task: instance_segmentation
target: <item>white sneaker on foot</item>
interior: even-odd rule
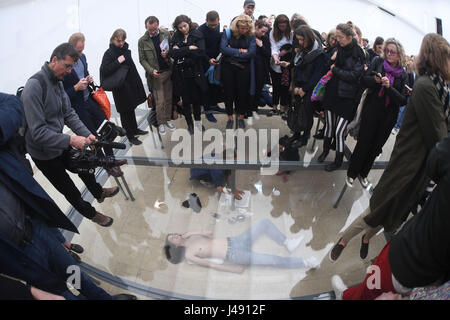
[[[352,188],[353,186],[354,179],[350,177],[347,176],[346,179],[346,183],[348,187]]]
[[[176,127],[170,122],[172,121],[167,121],[166,126],[172,131],[176,130]]]
[[[248,117],[247,120],[247,124],[248,126],[252,126],[253,124],[253,118],[252,117]]]
[[[284,244],[290,253],[293,253],[298,247],[303,239],[303,236],[302,236],[298,238],[288,239],[285,240]]]
[[[161,135],[165,135],[166,131],[165,130],[164,124],[161,124],[159,127],[159,132]]]
[[[366,188],[371,184],[369,180],[368,181],[367,177],[365,178],[359,177],[360,182],[363,187]]]
[[[311,257],[304,259],[305,268],[311,269],[315,269],[319,267],[320,265],[320,263],[317,258],[316,258],[312,256],[313,257]]]
[[[196,129],[201,132],[203,131],[202,124],[202,122],[200,121],[194,121],[194,125],[195,129]]]
[[[255,120],[260,120],[260,117],[256,111],[254,111],[253,110],[252,115]]]
[[[347,287],[342,280],[338,275],[334,275],[331,279],[331,281],[332,287],[335,293],[336,299],[337,300],[342,300],[342,297],[343,293],[347,288]]]

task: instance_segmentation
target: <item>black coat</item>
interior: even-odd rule
[[[389,89],[385,89],[385,93],[382,98],[379,98],[378,95],[382,87],[381,84],[377,84],[372,73],[372,71],[379,73],[383,76],[385,76],[384,59],[380,57],[376,57],[373,61],[368,71],[362,78],[362,83],[369,89],[367,99],[366,97],[367,101],[380,105],[381,108],[385,108],[385,97],[387,94],[390,98],[390,103],[389,108],[393,108],[397,110],[393,113],[398,113],[399,107],[406,105],[407,101],[407,90],[404,84],[408,84],[408,75],[404,70],[400,78],[395,78],[393,85]]]
[[[128,44],[126,42],[123,48],[117,48],[114,44],[110,44],[110,48],[104,54],[100,68],[100,75],[101,81],[108,76],[112,74],[122,66],[117,60],[119,56],[123,55],[125,58],[124,64],[130,67],[125,80],[123,86],[120,88],[112,91],[117,111],[120,113],[126,113],[132,111],[141,104],[146,101],[147,97],[142,82],[135,65],[132,59],[131,52],[128,48]]]
[[[394,277],[404,286],[410,288],[427,286],[438,281],[447,282],[450,278],[450,202],[449,198],[450,190],[450,135],[433,149],[429,155],[426,167],[427,174],[437,185],[421,212],[408,221],[393,239],[389,251],[389,261]]]
[[[173,92],[175,96],[181,96],[185,95],[186,81],[195,81],[196,84],[200,91],[205,92],[208,90],[208,83],[204,71],[205,61],[208,61],[205,51],[205,41],[202,33],[197,30],[191,30],[186,42],[184,42],[184,35],[179,32],[176,32],[171,41],[170,45],[169,56],[174,59],[172,78],[174,91]],[[189,46],[196,46],[198,50],[189,50]],[[179,49],[172,49],[175,45],[179,47]]]
[[[353,42],[344,48],[338,46],[338,52],[335,65],[332,71],[333,77],[338,80],[338,96],[342,98],[348,98],[352,99],[356,96],[359,86],[359,82],[364,70],[365,57],[363,52],[354,39]]]
[[[262,47],[256,46],[255,69],[255,74],[257,81],[262,81],[263,84],[271,84],[270,75],[270,68],[271,50],[271,46],[269,36],[265,36],[260,39],[264,42]]]

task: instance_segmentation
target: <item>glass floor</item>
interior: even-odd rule
[[[141,138],[143,145],[130,147],[126,140],[127,149],[118,152],[117,159],[128,158],[128,164],[122,167],[128,191],[123,180],[110,177],[103,170],[98,172],[98,179],[105,187],[116,186],[118,180],[124,191],[100,204],[95,199],[92,203],[97,210],[114,218],[113,226],[104,228],[71,211],[68,216],[79,226],[80,235],[66,234],[68,239],[83,246],[86,251],[81,255],[83,268],[111,294],[129,291],[144,299],[332,299],[331,276],[338,273],[347,285],[359,284],[364,278],[366,269],[386,243],[382,232],[371,240],[368,258],[362,262],[359,257],[360,237],[350,242],[338,261],[332,264],[327,255],[342,231],[368,206],[370,190],[364,190],[358,182],[343,194],[347,165],[332,173],[324,172],[323,167],[335,158],[332,150],[324,164],[317,164],[317,157],[322,151],[322,141],[310,139],[308,146],[300,149],[301,162],[290,165],[291,175],[283,176],[262,174],[258,164],[246,164],[239,159],[231,166],[236,188],[246,191],[249,195],[247,203],[229,203],[215,188],[190,180],[189,165],[176,166],[172,151],[179,146],[179,141],[171,141],[172,131],[167,130],[160,143],[156,127],[152,131]],[[253,245],[253,251],[287,257],[317,258],[321,264],[317,269],[287,269],[269,266],[248,266],[243,273],[237,274],[204,267],[184,261],[174,266],[167,260],[163,251],[166,236],[171,233],[181,233],[199,231],[212,231],[215,239],[237,236],[263,219],[268,219],[288,238],[302,238],[301,245],[292,253],[263,234]],[[291,132],[278,115],[271,118],[261,114],[261,119],[254,122],[253,129],[278,129],[280,137]],[[376,164],[381,169],[388,160],[396,137],[392,134]],[[181,206],[191,193],[197,193],[202,205],[200,212]],[[206,129],[216,128],[225,133],[226,115],[217,113],[218,123],[211,123],[202,117]],[[383,171],[374,168],[368,177],[375,186]],[[141,118],[140,129],[150,130],[146,119],[147,110],[140,110]],[[186,121],[182,118],[173,122],[177,128],[186,128]],[[350,151],[354,148],[355,140],[349,136],[346,142]],[[85,198],[92,201],[90,193],[85,191]],[[211,142],[203,142],[203,150]],[[182,159],[195,157],[183,154]]]

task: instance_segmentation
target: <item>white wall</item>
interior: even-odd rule
[[[89,69],[95,79],[99,79],[99,68],[103,54],[109,45],[109,39],[113,31],[119,27],[125,29],[128,34],[127,40],[133,53],[134,60],[145,84],[144,72],[138,61],[137,50],[137,40],[145,32],[144,21],[147,16],[156,15],[160,20],[161,24],[170,27],[175,17],[183,12],[200,24],[204,22],[206,11],[216,10],[220,13],[222,25],[229,24],[231,19],[242,12],[243,0],[132,0],[126,1],[120,0],[23,0],[19,1],[0,0],[0,28],[3,32],[2,50],[0,50],[0,91],[12,93],[42,66],[56,46],[66,41],[73,32],[83,32],[86,37],[85,53],[88,59]],[[421,1],[417,0],[324,0],[320,1],[302,0],[292,1],[256,0],[256,15],[263,14],[267,15],[285,13],[290,17],[296,11],[305,16],[312,27],[322,32],[327,32],[339,23],[351,20],[361,28],[364,36],[372,41],[379,35],[385,38],[394,36],[402,42],[408,54],[418,54],[422,37],[429,32],[436,32],[435,16],[443,19],[444,35],[447,39],[450,34],[450,0]],[[379,10],[375,5],[380,5],[396,14],[395,18]]]

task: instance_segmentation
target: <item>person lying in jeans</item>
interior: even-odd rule
[[[179,264],[185,259],[190,263],[223,271],[235,273],[241,273],[245,270],[246,266],[254,265],[275,267],[288,269],[311,268],[316,268],[320,265],[316,257],[311,257],[304,259],[300,257],[287,257],[269,254],[258,253],[252,250],[252,246],[261,235],[266,234],[268,237],[281,246],[285,246],[291,254],[297,249],[303,238],[295,238],[289,239],[277,229],[275,225],[268,219],[264,219],[253,225],[250,229],[240,235],[233,237],[213,239],[213,231],[205,232],[190,232],[183,234],[168,234],[163,248],[168,261],[174,264]],[[227,264],[223,264],[226,260]]]

